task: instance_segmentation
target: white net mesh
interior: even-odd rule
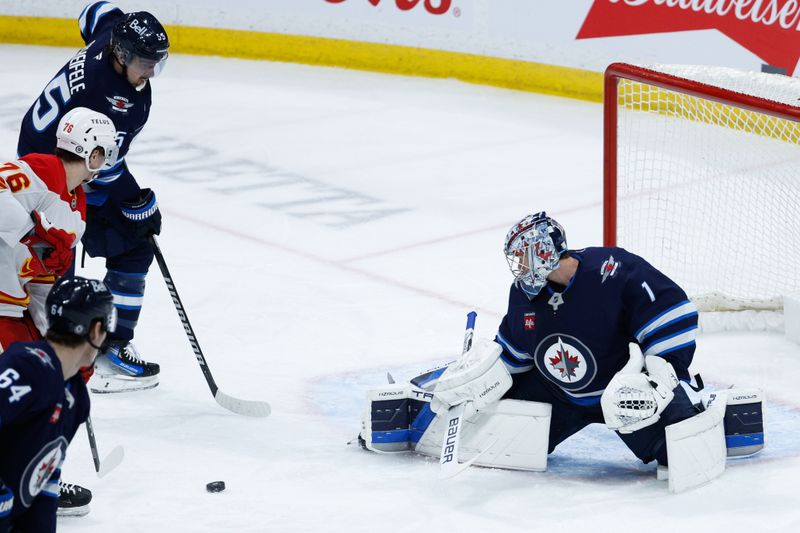
[[[644,257],[682,286],[702,310],[781,309],[782,295],[800,287],[800,129],[798,122],[621,78],[618,85],[617,176],[617,244]],[[800,106],[800,80],[786,76],[742,72],[719,68],[672,66],[648,66],[653,70],[794,106]]]

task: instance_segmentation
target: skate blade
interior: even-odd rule
[[[136,378],[116,375],[110,376],[104,376],[95,374],[88,384],[91,392],[98,394],[105,394],[131,392],[152,389],[159,385],[158,375],[145,378]]]
[[[90,511],[90,505],[84,505],[86,506],[63,508],[59,507],[57,511],[57,517],[80,517],[88,515]]]

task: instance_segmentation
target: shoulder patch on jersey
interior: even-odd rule
[[[614,278],[622,264],[622,263],[614,259],[613,255],[610,255],[608,259],[604,261],[601,267],[600,273],[602,277],[601,284],[605,282],[609,278]]]
[[[528,312],[524,314],[523,320],[524,330],[527,331],[534,331],[536,328],[536,312]]]
[[[123,113],[127,113],[130,108],[135,105],[128,100],[130,99],[120,96],[114,96],[112,97],[106,97],[106,100],[111,104],[111,110],[116,112]]]
[[[559,333],[555,333],[544,338],[535,349],[534,358],[537,368],[544,377],[566,391],[574,393],[587,387],[593,380],[597,372],[597,365],[594,355],[586,345],[574,336]]]
[[[25,349],[27,353],[37,358],[43,365],[55,370],[52,360],[49,354],[45,351],[39,348],[30,347],[26,347]]]

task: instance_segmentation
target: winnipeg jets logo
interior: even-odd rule
[[[66,438],[61,436],[43,446],[40,450],[27,465],[20,480],[19,491],[20,501],[25,508],[30,507],[36,497],[42,490],[51,478],[56,469],[61,466],[68,444]]]
[[[534,352],[534,359],[538,370],[546,378],[568,392],[580,391],[589,385],[595,377],[597,370],[597,365],[594,357],[590,349],[576,337],[561,333],[557,333],[548,336],[541,341]]]
[[[37,348],[30,347],[26,347],[26,351],[31,355],[35,356],[42,364],[51,368],[51,369],[55,369],[51,358],[44,350]]]
[[[616,261],[611,254],[608,259],[602,264],[600,273],[602,277],[601,284],[605,282],[608,278],[612,278],[616,275],[621,263]]]
[[[110,103],[112,111],[123,113],[127,113],[128,111],[134,104],[129,102],[127,98],[120,96],[115,96],[111,97],[106,97],[106,100]]]

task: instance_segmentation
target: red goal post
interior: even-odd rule
[[[749,309],[781,309],[783,294],[800,289],[800,80],[786,76],[740,71],[716,67],[666,66],[645,67],[615,62],[605,72],[604,116],[604,245],[623,247],[642,256],[682,285],[703,311],[725,311]]]

